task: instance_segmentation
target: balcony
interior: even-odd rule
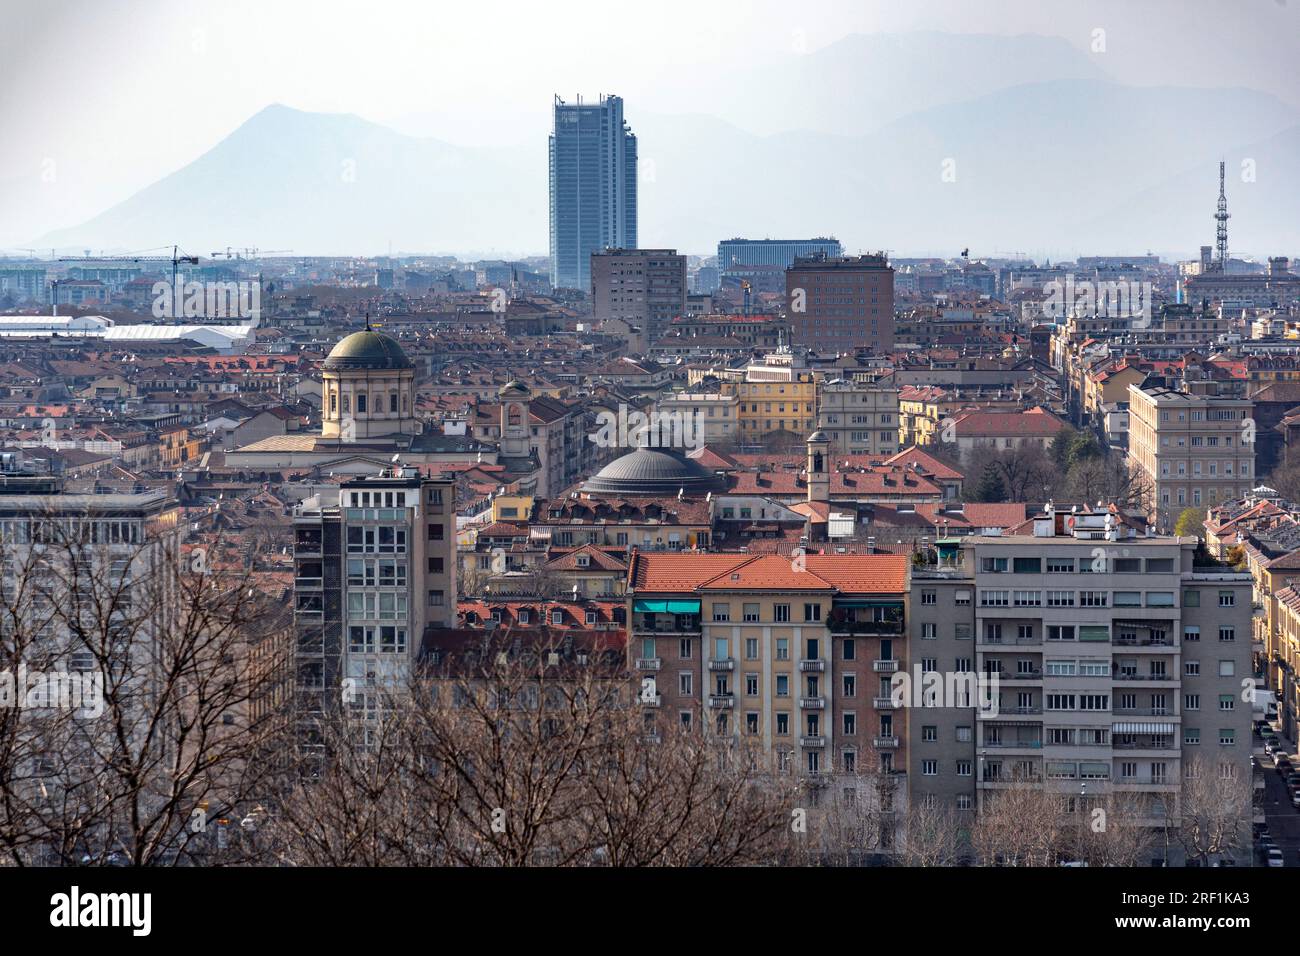
[[[1127,681],[1140,682],[1153,681],[1166,682],[1172,680],[1172,676],[1168,674],[1143,674],[1134,672],[1118,671],[1113,675],[1113,680],[1118,681]]]
[[[710,708],[718,709],[729,709],[734,707],[735,698],[733,694],[710,694],[708,700]]]
[[[824,748],[826,744],[826,738],[823,736],[800,736],[800,746],[807,748]]]
[[[985,739],[979,746],[983,748],[1005,750],[1037,750],[1042,748],[1042,742],[1039,740],[999,740],[993,741]]]
[[[663,695],[658,693],[651,695],[641,695],[639,699],[641,703],[645,706],[653,708],[658,708],[662,706]]]
[[[877,697],[873,698],[873,705],[876,710],[893,710],[897,706],[893,698],[889,696]]]
[[[897,671],[899,667],[899,661],[895,659],[889,660],[876,660],[872,662],[872,668],[874,672],[881,673],[893,673]]]
[[[702,633],[699,615],[681,615],[647,614],[633,613],[632,630],[634,634],[648,636],[698,636]]]
[[[722,659],[712,659],[708,661],[708,667],[709,671],[728,672],[735,671],[735,662],[733,658],[724,658]]]
[[[801,659],[799,662],[799,670],[802,672],[824,672],[826,665],[825,661],[821,659]]]
[[[640,658],[636,660],[636,670],[657,671],[661,669],[662,663],[662,658],[654,657],[656,658]]]
[[[899,747],[899,738],[896,736],[877,736],[872,739],[873,746],[879,749],[890,749]]]
[[[891,621],[852,621],[832,618],[827,623],[828,630],[837,636],[888,636],[901,635],[905,629],[903,620]]]
[[[825,708],[825,698],[818,696],[813,697],[801,697],[799,700],[799,707],[806,709],[815,709],[819,710]]]
[[[320,577],[294,577],[295,589],[300,591],[307,590],[321,590],[323,586],[323,579]]]
[[[1025,672],[1018,671],[1013,673],[1012,672],[998,671],[994,672],[989,676],[996,676],[999,681],[1041,681],[1044,673],[1040,670],[1032,670]]]

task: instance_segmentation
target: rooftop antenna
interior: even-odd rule
[[[1217,223],[1216,236],[1216,253],[1218,260],[1218,270],[1226,273],[1228,258],[1227,223],[1228,217],[1225,188],[1225,163],[1221,160],[1219,169],[1220,189],[1215,217]]]

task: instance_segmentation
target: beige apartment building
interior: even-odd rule
[[[899,389],[840,379],[821,384],[817,394],[818,403],[817,426],[829,439],[831,454],[868,454],[891,455],[899,451]]]
[[[1225,566],[1197,565],[1195,538],[1123,537],[1108,513],[1056,513],[1050,509],[1034,520],[1033,535],[939,540],[934,561],[913,570],[909,617],[909,654],[918,673],[963,674],[973,669],[981,678],[974,700],[940,698],[934,706],[914,706],[907,712],[910,799],[927,806],[942,801],[976,815],[993,792],[1025,782],[1060,792],[1065,809],[1082,812],[1117,794],[1143,824],[1161,831],[1178,826],[1183,776],[1190,772],[1216,773],[1251,787],[1251,708],[1241,700],[1242,681],[1251,677],[1251,579]],[[1153,837],[1151,858],[1177,862],[1177,840]]]
[[[630,664],[643,678],[643,701],[663,719],[693,727],[700,720],[721,736],[752,739],[770,756],[776,771],[799,774],[818,786],[838,777],[900,774],[907,764],[903,720],[890,701],[889,678],[906,665],[905,628],[908,558],[894,555],[808,555],[802,558],[734,553],[638,553],[633,556],[629,577]]]
[[[1129,468],[1140,473],[1149,485],[1149,510],[1160,532],[1171,532],[1181,511],[1189,507],[1206,508],[1223,501],[1245,497],[1256,482],[1253,402],[1217,381],[1183,381],[1173,385],[1162,379],[1148,379],[1145,385],[1134,384],[1129,386]]]

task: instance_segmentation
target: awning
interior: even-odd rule
[[[1113,621],[1113,625],[1117,627],[1160,628],[1170,628],[1173,624],[1173,618],[1164,620],[1146,619],[1117,619]]]
[[[701,605],[699,601],[679,600],[638,600],[634,601],[634,612],[688,614],[693,613],[698,614],[701,610]]]
[[[1154,734],[1171,735],[1175,733],[1175,726],[1167,723],[1156,723],[1118,722],[1113,724],[1112,733],[1135,734]]]

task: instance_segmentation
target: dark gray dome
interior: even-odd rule
[[[611,462],[583,485],[583,492],[610,495],[676,495],[680,489],[689,494],[702,494],[709,491],[721,491],[726,489],[726,479],[697,462],[672,451],[653,448],[640,448]]]
[[[392,370],[414,368],[398,342],[387,335],[368,329],[347,336],[337,344],[323,363],[322,367],[327,370],[362,369]]]

